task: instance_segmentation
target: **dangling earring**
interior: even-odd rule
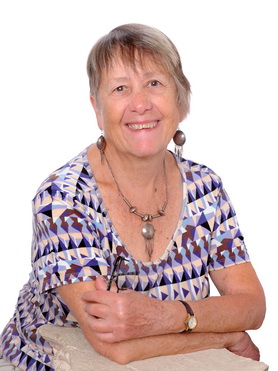
[[[186,138],[184,132],[178,129],[175,134],[173,138],[174,144],[175,142],[175,154],[179,157],[181,157],[183,152],[183,146],[186,140]]]
[[[103,161],[103,156],[106,145],[106,142],[104,137],[103,134],[98,138],[98,139],[96,143],[98,150],[99,148],[101,159],[101,164]]]

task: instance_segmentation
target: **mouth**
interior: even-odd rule
[[[158,121],[152,121],[154,122],[140,123],[130,123],[126,125],[131,129],[135,130],[150,129],[154,128],[158,125]]]

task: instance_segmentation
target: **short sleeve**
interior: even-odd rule
[[[220,182],[220,191],[218,197],[214,227],[212,234],[210,249],[209,266],[210,270],[215,270],[241,263],[250,261],[250,259],[244,242],[244,238],[239,227],[235,211],[230,199],[225,190]]]
[[[99,242],[99,238],[94,221],[83,209],[81,204],[68,194],[63,192],[57,191],[53,193],[46,190],[38,194],[33,201],[33,233],[32,256],[32,262],[34,274],[39,284],[39,290],[42,292],[65,284],[93,280],[99,275],[107,276],[107,262],[104,257]]]

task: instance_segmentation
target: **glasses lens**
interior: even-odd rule
[[[117,292],[122,290],[133,289],[136,278],[137,273],[134,267],[129,260],[121,256],[118,256],[115,262],[114,269],[113,267],[111,278],[115,283],[117,288]]]

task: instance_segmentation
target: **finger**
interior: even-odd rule
[[[96,290],[100,290],[105,291],[107,290],[107,281],[101,276],[97,276],[95,282],[95,286]]]
[[[105,321],[91,318],[89,322],[88,320],[88,325],[92,330],[94,334],[97,338],[103,342],[108,343],[112,343],[117,342],[123,340],[119,335],[119,334],[112,330],[112,328],[107,327],[107,324],[105,324]]]
[[[107,343],[112,343],[110,344],[121,341],[123,339],[121,339],[113,333],[109,332],[111,333],[106,332],[108,333],[99,332],[95,332],[96,337],[101,341]]]
[[[82,300],[86,302],[97,303],[99,303],[109,305],[113,300],[117,299],[117,295],[114,291],[114,289],[113,289],[110,291],[105,290],[105,291],[95,289],[97,290],[92,290],[85,292],[82,296]]]
[[[107,321],[103,320],[104,319],[94,317],[92,316],[88,316],[87,323],[88,325],[92,330],[99,338],[100,334],[104,334],[111,333],[112,330],[111,330],[110,326],[107,325]]]
[[[110,288],[110,292],[117,293],[118,293],[118,289],[115,282],[113,280],[111,287]]]
[[[95,303],[86,302],[84,305],[84,311],[90,315],[91,316],[104,319],[108,318],[111,311],[108,305]]]

